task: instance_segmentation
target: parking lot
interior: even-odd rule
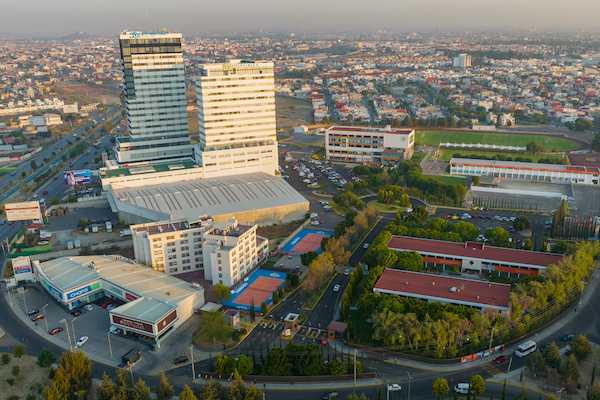
[[[97,304],[92,304],[92,310],[78,315],[71,314],[67,309],[60,305],[38,284],[26,285],[23,293],[11,295],[10,300],[16,312],[26,319],[29,326],[45,338],[54,342],[64,348],[75,347],[76,341],[85,335],[89,338],[87,342],[81,346],[82,350],[91,357],[108,362],[120,363],[121,356],[133,348],[146,351],[149,347],[140,342],[113,334],[109,334],[110,325],[108,311]],[[63,329],[53,335],[48,334],[55,328]],[[32,321],[36,315],[45,315],[36,321]]]

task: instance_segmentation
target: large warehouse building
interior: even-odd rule
[[[205,303],[204,289],[199,285],[190,283],[165,274],[120,256],[91,256],[63,257],[41,263],[37,260],[31,262],[34,276],[53,298],[70,310],[103,297],[113,298],[124,304],[111,310],[109,316],[111,324],[127,333],[149,337],[158,345],[178,327],[192,317],[194,310],[202,307]]]
[[[599,185],[600,177],[600,168],[596,167],[590,167],[566,165],[533,163],[487,160],[473,159],[453,158],[450,162],[450,173],[453,175],[476,176],[483,176],[508,179],[528,181],[544,181],[554,183],[566,183],[592,185]]]
[[[155,181],[144,186],[121,185],[117,183],[105,186],[112,209],[119,214],[120,218],[130,224],[177,219],[197,220],[200,216],[209,215],[217,222],[235,219],[245,223],[253,223],[263,226],[284,223],[304,218],[309,209],[309,202],[283,179],[266,173],[256,173],[225,177],[171,181],[166,179],[159,183]]]
[[[537,275],[549,265],[557,263],[562,257],[561,255],[548,253],[489,246],[479,242],[473,242],[459,243],[401,236],[392,236],[386,245],[390,250],[403,251],[414,251],[422,255],[426,268],[441,266],[443,270],[447,268],[456,268],[458,272],[473,272],[477,273],[488,272],[496,272],[498,276],[525,275]]]

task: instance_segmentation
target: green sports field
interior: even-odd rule
[[[566,139],[547,136],[532,135],[509,134],[486,132],[465,132],[443,131],[417,131],[415,140],[422,144],[438,146],[440,142],[473,143],[489,144],[518,146],[525,147],[529,142],[534,140],[538,141],[545,147],[547,151],[567,151],[577,148],[577,144]]]
[[[462,158],[467,158],[472,155],[480,155],[484,156],[491,157],[495,155],[501,155],[514,158],[517,157],[530,158],[535,164],[539,160],[543,158],[548,158],[552,159],[557,158],[561,160],[562,156],[558,156],[539,154],[517,153],[513,152],[499,151],[467,150],[454,148],[443,148],[439,151],[441,151],[442,155],[444,161],[449,161],[453,158],[454,154],[460,154]]]

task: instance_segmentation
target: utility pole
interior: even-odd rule
[[[407,374],[409,379],[409,387],[408,400],[410,400],[410,396],[411,392],[410,390],[411,380],[413,379],[412,376],[411,376],[409,371],[406,371]]]
[[[71,353],[73,351],[72,348],[70,336],[70,333],[68,327],[68,323],[66,319],[64,317],[63,319],[58,322],[60,322],[64,323],[67,331],[68,339],[70,349]]]
[[[72,319],[71,323],[73,335],[73,341],[76,342],[76,338],[73,322],[78,318],[76,317],[73,319]]]
[[[191,356],[191,365],[192,369],[193,381],[195,384],[195,376],[194,359],[194,354],[193,345],[190,346]]]
[[[23,293],[23,297],[25,308],[26,315],[28,312],[28,308],[27,306],[25,292],[26,292],[25,287]]]
[[[492,327],[491,335],[490,340],[488,352],[488,356],[487,361],[491,360],[490,359],[491,351],[491,349],[493,338],[493,334],[496,329]]]
[[[111,331],[107,332],[109,347],[111,357],[111,361],[113,359],[113,355],[112,350],[110,339],[110,332]]]
[[[354,348],[354,385],[356,388],[356,383],[357,365],[357,361],[356,348]]]
[[[47,304],[43,307],[43,311],[42,313],[44,314],[44,318],[46,327],[46,331],[48,331],[48,318],[45,317],[45,308],[49,305]]]

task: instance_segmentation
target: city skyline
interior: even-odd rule
[[[162,2],[152,0],[145,2],[135,1],[123,3],[84,3],[67,0],[59,4],[32,0],[26,3],[14,2],[3,5],[0,34],[23,36],[56,36],[82,31],[92,34],[109,34],[126,30],[154,30],[161,28],[193,34],[215,32],[251,32],[255,31],[286,32],[290,31],[385,30],[392,32],[469,29],[476,30],[486,29],[490,30],[537,29],[557,31],[564,30],[598,29],[594,17],[600,13],[600,4],[584,0],[572,0],[566,8],[564,2],[556,0],[520,2],[513,0],[504,1],[501,7],[496,4],[474,0],[462,0],[450,3],[442,0],[429,0],[418,3],[403,1],[395,2],[383,0],[368,5],[358,2],[349,3],[338,1],[323,3],[313,1],[303,2],[300,8],[296,4],[285,5],[269,0],[260,0],[250,3],[238,1],[226,5],[214,3],[201,4],[183,0],[165,10]]]

